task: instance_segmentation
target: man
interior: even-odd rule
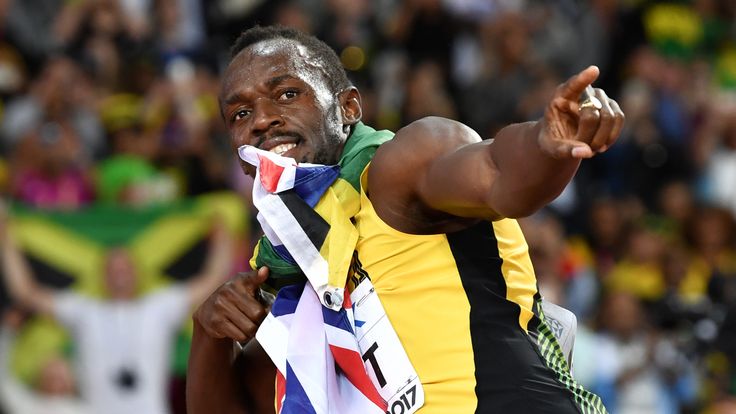
[[[513,218],[529,215],[556,197],[574,175],[581,160],[602,152],[615,142],[625,119],[618,105],[597,88],[582,105],[578,100],[598,75],[597,67],[589,67],[559,86],[540,121],[507,126],[492,140],[484,141],[466,125],[448,119],[426,118],[404,127],[378,149],[360,179],[361,210],[352,218],[359,233],[354,261],[370,279],[403,346],[422,383],[426,397],[420,413],[563,412],[605,412],[598,398],[576,385],[562,361],[551,359],[553,344],[548,341],[534,276],[522,233]],[[220,98],[222,112],[235,149],[247,144],[304,162],[336,165],[348,147],[377,133],[361,123],[361,99],[358,90],[350,84],[334,52],[315,38],[279,26],[248,29],[234,45],[231,62],[224,75]],[[194,332],[187,387],[189,413],[274,413],[274,368],[254,336],[266,313],[258,287],[269,277],[269,269],[263,267],[224,284],[194,313]],[[246,343],[242,353],[232,342]],[[252,167],[244,165],[245,172],[255,174]]]
[[[91,414],[92,412],[76,393],[76,380],[70,366],[64,357],[56,355],[50,357],[42,363],[40,370],[31,387],[27,385],[15,377],[10,368],[13,343],[17,332],[21,327],[24,318],[21,310],[11,308],[3,314],[0,329],[0,407],[8,414]]]
[[[106,256],[104,266],[104,286],[108,297],[103,299],[87,297],[71,291],[54,291],[35,282],[28,264],[18,249],[5,222],[0,227],[0,238],[3,273],[10,297],[27,309],[53,317],[70,330],[76,350],[75,359],[81,397],[88,402],[91,412],[164,414],[170,412],[168,405],[168,368],[176,334],[189,310],[203,301],[222,280],[232,264],[233,252],[232,238],[222,222],[216,219],[209,254],[202,272],[183,284],[175,284],[140,297],[137,272],[130,253],[122,248],[112,249]]]

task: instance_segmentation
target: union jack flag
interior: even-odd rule
[[[240,157],[258,168],[253,192],[255,205],[259,210],[258,218],[267,237],[278,254],[285,260],[299,265],[306,275],[306,282],[284,287],[279,291],[270,313],[257,332],[256,338],[270,356],[277,368],[277,412],[282,414],[301,413],[386,413],[387,405],[368,375],[355,335],[355,324],[350,296],[344,293],[347,266],[344,257],[350,258],[356,236],[349,222],[342,214],[338,199],[328,193],[339,174],[339,166],[297,164],[294,160],[248,146],[239,149]]]

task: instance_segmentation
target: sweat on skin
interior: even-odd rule
[[[250,145],[304,162],[335,164],[350,130],[343,127],[339,97],[332,93],[326,80],[327,75],[323,62],[295,40],[279,38],[258,42],[241,51],[234,59],[225,74],[226,81],[220,99],[225,122],[231,125],[233,149],[245,144]],[[290,102],[311,97],[313,108],[320,112],[322,124],[319,129],[321,136],[308,138],[297,132],[276,128],[267,135],[254,134],[258,138],[250,143],[240,139],[238,123],[250,116],[288,116]],[[256,84],[255,90],[244,90],[239,85]],[[256,111],[256,105],[263,105],[260,111]]]

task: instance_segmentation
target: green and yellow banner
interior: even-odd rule
[[[146,208],[101,204],[70,212],[57,211],[53,212],[36,210],[17,205],[11,206],[9,224],[19,247],[27,258],[35,277],[40,283],[61,289],[68,288],[93,297],[104,297],[103,273],[104,259],[109,249],[123,247],[130,252],[136,264],[141,294],[176,281],[183,281],[196,274],[204,263],[208,249],[207,239],[215,216],[224,221],[237,240],[244,241],[248,232],[249,213],[244,201],[236,193],[224,192],[205,195],[171,204],[151,206]],[[23,379],[31,378],[47,356],[69,346],[69,340],[64,330],[53,322],[39,318],[26,325],[18,338],[13,357],[13,370]],[[184,329],[174,363],[175,370],[181,372],[185,370],[190,327],[188,321],[182,321]]]

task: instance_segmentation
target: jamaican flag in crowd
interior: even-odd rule
[[[236,239],[245,242],[249,214],[243,201],[237,194],[226,192],[205,195],[171,204],[164,204],[147,207],[128,207],[112,204],[100,204],[69,212],[36,210],[19,205],[10,206],[9,222],[19,247],[27,259],[38,282],[59,289],[71,289],[95,297],[101,297],[104,291],[103,270],[105,254],[112,248],[124,247],[130,252],[136,265],[140,291],[144,293],[176,281],[183,281],[196,274],[204,263],[209,246],[207,238],[215,215],[226,222],[226,227],[235,233]],[[13,359],[13,370],[22,378],[29,379],[43,360],[43,355],[48,355],[70,345],[66,332],[51,320],[35,319],[25,327],[15,348]],[[182,321],[183,327],[178,349],[175,354],[174,369],[180,373],[185,370],[191,328],[187,321]],[[244,253],[241,262],[246,267],[247,249],[238,249]],[[8,299],[3,291],[3,305]]]

